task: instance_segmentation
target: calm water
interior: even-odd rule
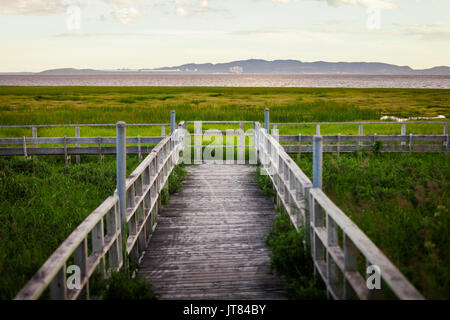
[[[53,75],[0,75],[0,85],[29,86],[213,86],[236,87],[334,87],[357,88],[425,88],[450,89],[450,76],[396,76],[384,75],[380,76],[368,75],[246,75],[216,74],[212,75],[150,74],[140,75],[112,74],[110,75],[75,75],[71,76]]]

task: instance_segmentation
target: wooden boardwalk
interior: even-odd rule
[[[270,262],[269,253],[264,244],[265,235],[270,230],[275,212],[273,203],[258,189],[253,177],[256,167],[244,165],[222,165],[204,164],[197,166],[186,167],[190,174],[183,183],[183,188],[179,193],[172,195],[170,202],[161,212],[158,224],[141,263],[139,273],[152,283],[154,291],[163,299],[285,299],[283,291],[283,281],[276,276],[268,274],[268,267]]]

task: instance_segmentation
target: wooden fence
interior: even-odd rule
[[[137,263],[146,247],[151,234],[156,226],[158,214],[161,203],[160,197],[163,187],[168,185],[168,178],[175,165],[179,160],[179,155],[183,145],[183,137],[179,134],[179,130],[175,130],[171,135],[164,138],[159,143],[124,182],[123,189],[125,197],[120,201],[120,176],[126,168],[125,163],[118,164],[118,189],[113,196],[109,197],[80,224],[52,255],[19,293],[15,299],[38,299],[49,286],[50,299],[77,299],[83,292],[86,299],[90,299],[89,281],[94,272],[98,271],[102,278],[108,277],[114,271],[119,269],[130,260]],[[81,268],[81,285],[77,288],[68,288],[67,283],[67,268],[72,262]],[[124,157],[126,153],[125,148],[126,142],[117,141],[118,157]]]
[[[31,137],[9,138],[0,138],[0,156],[21,156],[28,157],[34,155],[64,155],[67,163],[70,159],[70,156],[75,155],[77,164],[80,162],[80,155],[98,155],[102,159],[104,155],[112,155],[116,154],[116,149],[115,145],[116,141],[116,137],[80,137],[80,128],[86,128],[115,127],[115,124],[56,124],[52,125],[18,125],[8,126],[4,125],[0,126],[1,129],[31,128]],[[172,132],[172,122],[176,121],[171,113],[171,124],[127,124],[127,127],[161,127],[161,137],[156,137],[140,136],[127,138],[127,143],[137,145],[127,147],[128,154],[136,154],[141,158],[143,154],[149,154],[153,147],[145,144],[158,144],[166,135],[166,127],[171,127]],[[75,128],[74,137],[38,137],[39,130],[45,128]],[[42,147],[42,145],[51,145],[48,147]]]
[[[363,137],[364,133],[364,125],[398,125],[400,128],[400,134],[404,136],[406,135],[406,126],[424,125],[428,125],[443,126],[443,134],[444,136],[448,135],[448,122],[409,122],[384,122],[386,121],[378,122],[315,122],[293,123],[269,123],[269,113],[267,108],[266,110],[265,116],[266,118],[266,128],[270,128],[272,125],[272,129],[276,130],[282,126],[297,126],[301,127],[308,126],[316,126],[316,135],[321,135],[321,128],[324,126],[343,125],[347,125],[358,126],[358,135]]]
[[[367,275],[359,270],[360,259],[364,260],[364,266],[375,265],[381,269],[381,277],[397,297],[401,299],[424,299],[421,295],[389,260],[357,226],[323,193],[320,187],[316,187],[294,162],[274,137],[268,134],[258,123],[256,129],[256,141],[258,157],[265,171],[272,181],[277,194],[277,202],[283,205],[296,229],[305,228],[305,233],[310,235],[309,242],[316,272],[320,275],[326,285],[328,294],[334,299],[349,299],[353,298],[366,299],[374,298],[379,296],[380,290],[369,290],[366,283]]]
[[[339,153],[353,152],[359,150],[371,150],[375,147],[377,142],[381,142],[380,152],[444,152],[448,151],[449,143],[449,135],[416,135],[412,134],[406,135],[364,135],[360,136],[354,135],[339,135],[328,135],[322,136],[324,142],[329,144],[324,145],[323,152],[330,152]],[[313,149],[312,144],[314,135],[300,135],[285,135],[275,136],[280,143],[289,142],[295,142],[295,145],[283,145],[283,148],[289,153],[297,153],[300,155],[303,153],[312,153]]]

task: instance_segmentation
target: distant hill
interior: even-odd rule
[[[60,69],[56,69],[46,70],[38,73],[38,74],[45,75],[76,75],[93,74],[106,73],[106,72],[98,70],[92,69],[84,69],[66,68],[62,68]]]
[[[215,64],[209,63],[199,64],[193,63],[177,66],[152,69],[144,69],[134,70],[128,69],[106,70],[84,69],[67,68],[59,69],[46,70],[39,73],[32,73],[30,74],[51,75],[84,75],[107,74],[147,74],[151,73],[198,74],[277,74],[338,74],[381,75],[450,75],[450,67],[446,66],[439,66],[428,69],[415,70],[408,66],[400,66],[383,63],[359,62],[326,62],[322,61],[312,62],[303,62],[296,60],[278,60],[270,61],[258,59],[251,59]]]
[[[359,74],[382,75],[450,75],[450,67],[444,66],[421,70],[415,70],[407,66],[400,66],[382,63],[354,62],[326,62],[322,61],[314,62],[303,62],[295,60],[279,60],[269,61],[263,60],[251,59],[226,63],[210,64],[212,63],[198,64],[193,63],[172,67],[166,67],[154,70],[180,72],[187,73],[249,73],[272,74]]]

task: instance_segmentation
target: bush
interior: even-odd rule
[[[266,238],[266,245],[271,251],[271,259],[270,268],[272,273],[285,278],[286,282],[285,287],[286,292],[289,299],[298,300],[315,300],[326,299],[326,291],[323,282],[319,279],[315,279],[313,265],[310,248],[306,241],[305,233],[303,227],[297,231],[292,225],[289,217],[286,213],[282,213],[274,219],[274,223],[272,229]]]
[[[271,180],[269,176],[261,173],[261,169],[257,167],[255,175],[255,180],[258,186],[263,192],[265,195],[272,198],[275,197],[276,193]]]
[[[157,300],[156,296],[152,290],[151,284],[144,279],[138,278],[131,278],[127,273],[123,272],[114,272],[109,278],[101,282],[98,288],[98,292],[99,296],[101,296],[103,300]]]
[[[181,190],[182,185],[182,181],[185,179],[188,174],[188,172],[183,168],[184,164],[180,164],[175,166],[170,176],[169,177],[169,194],[173,194]]]
[[[161,202],[163,205],[167,205],[170,199],[170,195],[171,195],[181,190],[182,186],[182,182],[186,177],[189,173],[183,168],[183,164],[180,164],[175,166],[172,172],[169,176],[168,181],[168,188],[164,187],[161,192]]]

